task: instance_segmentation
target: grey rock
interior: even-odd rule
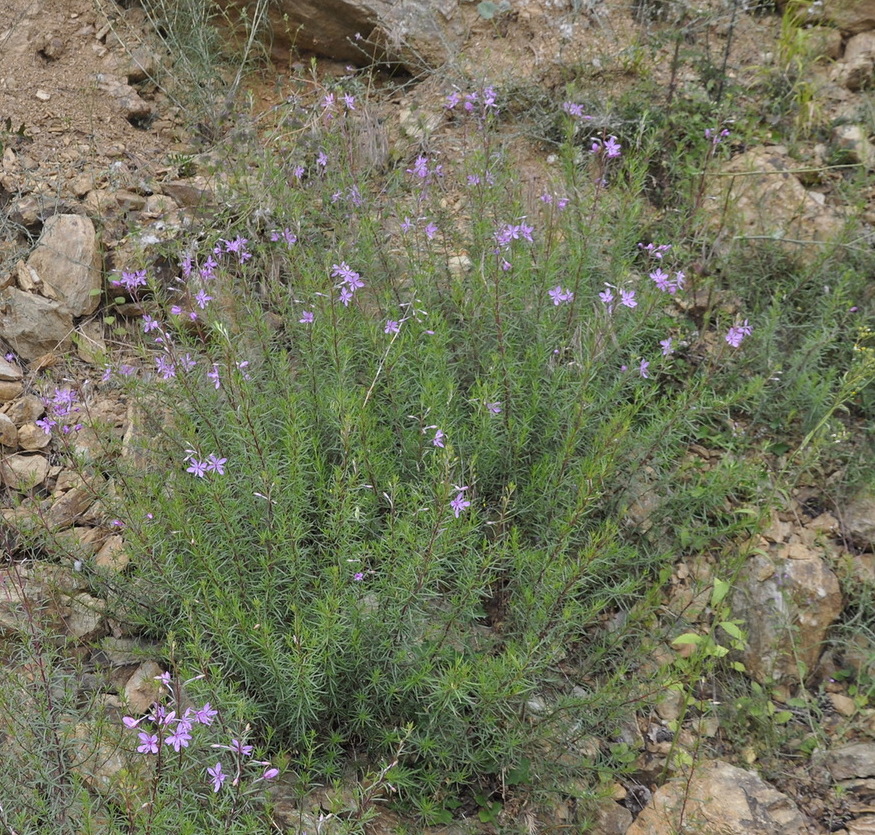
[[[854,33],[864,32],[875,29],[875,0],[824,0],[823,7],[823,17],[831,22],[844,31]]]
[[[93,312],[101,302],[97,293],[101,288],[101,272],[102,262],[94,226],[90,219],[79,214],[55,215],[47,221],[37,247],[27,261],[27,266],[37,274],[43,282],[52,288],[56,297],[65,303],[72,316],[77,317]]]
[[[51,435],[47,433],[40,427],[33,423],[26,423],[17,430],[19,446],[24,450],[29,451],[38,451],[43,449],[49,445],[51,441]]]
[[[25,424],[34,422],[45,413],[45,406],[40,397],[30,394],[22,397],[15,401],[7,408],[5,413],[13,422],[19,428]]]
[[[798,661],[802,663],[808,672],[812,671],[820,656],[828,629],[842,611],[842,598],[837,577],[812,549],[809,559],[768,558],[760,554],[754,554],[743,567],[731,599],[733,617],[741,619],[747,632],[747,644],[742,659],[749,674],[758,682],[796,684],[799,679]]]
[[[866,548],[875,544],[875,494],[864,492],[856,496],[844,510],[842,517],[845,533],[856,543],[862,547]]]
[[[140,664],[131,676],[124,688],[125,701],[133,714],[138,716],[144,714],[161,695],[164,691],[164,686],[156,679],[164,672],[156,662],[150,660]]]
[[[765,782],[756,774],[720,761],[710,761],[697,768],[691,780],[684,778],[673,780],[657,789],[650,802],[627,830],[625,835],[672,835],[679,831],[694,832],[698,835],[803,835],[809,831],[804,818],[794,801]]]
[[[73,321],[69,310],[59,302],[40,297],[9,287],[0,292],[0,338],[4,339],[18,355],[27,360],[33,360],[60,347],[67,348],[73,328]]]
[[[75,638],[82,640],[88,640],[99,636],[105,629],[106,622],[103,614],[105,607],[105,601],[94,597],[84,591],[69,599],[69,613],[66,619],[66,631]]]
[[[5,413],[0,413],[0,446],[15,448],[18,443],[18,431],[13,421]]]
[[[833,780],[837,781],[855,778],[862,778],[875,777],[875,743],[855,743],[828,752],[825,758],[825,765]]]
[[[725,252],[734,242],[734,237],[748,238],[749,244],[755,245],[757,239],[765,238],[779,243],[786,240],[783,248],[793,257],[804,258],[821,254],[823,248],[816,243],[832,240],[842,232],[843,220],[835,211],[821,204],[817,198],[807,191],[791,169],[798,167],[782,146],[754,148],[732,159],[721,170],[721,176],[711,178],[713,185],[707,190],[705,205],[713,229],[718,232],[716,244]]]
[[[16,454],[0,459],[0,482],[14,490],[28,490],[43,483],[48,475],[49,467],[47,459],[41,455],[28,455]]]
[[[833,143],[840,149],[844,151],[849,160],[863,165],[870,170],[875,169],[875,146],[869,141],[867,132],[859,125],[839,125],[833,129],[832,136]]]
[[[275,45],[279,48],[292,46],[312,51],[331,58],[357,63],[372,63],[375,56],[380,59],[399,62],[411,69],[421,70],[425,66],[439,66],[445,64],[461,46],[464,32],[461,10],[458,0],[401,0],[397,3],[386,0],[281,0],[272,11],[271,18]]]
[[[138,92],[128,84],[124,77],[99,72],[96,77],[98,89],[107,94],[114,99],[123,116],[130,121],[140,121],[148,119],[153,113],[152,105],[141,98]]]
[[[0,357],[0,381],[17,381],[22,379],[23,373],[21,369],[17,364],[2,357]]]

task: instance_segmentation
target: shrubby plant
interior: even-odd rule
[[[358,165],[351,122],[362,102],[353,89],[341,86],[287,105],[306,123],[310,142],[286,143],[279,128],[244,177],[227,216],[162,254],[179,268],[169,286],[145,263],[114,278],[113,292],[142,304],[139,356],[108,368],[100,385],[123,388],[143,405],[125,457],[103,464],[116,492],[103,500],[122,528],[133,559],[130,576],[114,576],[85,561],[80,566],[123,628],[174,644],[172,681],[193,676],[212,704],[232,704],[251,735],[218,742],[224,760],[190,756],[195,732],[211,728],[174,688],[175,703],[126,720],[132,752],[168,770],[215,826],[258,826],[259,807],[243,808],[227,784],[267,780],[273,765],[244,777],[247,745],[287,759],[301,795],[315,782],[339,780],[351,760],[378,777],[358,810],[393,797],[432,821],[446,820],[463,796],[482,798],[481,813],[493,819],[502,786],[568,791],[584,800],[631,760],[618,754],[621,722],[658,692],[666,679],[649,659],[659,642],[687,630],[656,619],[662,590],[678,557],[705,552],[726,555],[733,540],[751,534],[775,493],[761,430],[776,415],[798,418],[797,400],[810,372],[796,354],[776,377],[774,346],[801,346],[832,372],[804,421],[786,423],[786,442],[805,445],[871,377],[871,368],[841,347],[855,327],[850,312],[829,324],[811,298],[807,328],[791,331],[795,314],[751,276],[737,282],[695,270],[688,237],[644,236],[643,186],[648,159],[625,150],[621,131],[592,127],[581,104],[556,105],[566,131],[555,179],[540,195],[523,195],[508,150],[499,142],[500,96],[494,88],[449,90],[445,108],[459,140],[453,154],[436,143],[385,173]],[[65,439],[79,430],[76,395],[57,390],[44,427]],[[725,129],[716,125],[697,138],[704,166],[686,190],[694,205]],[[152,832],[180,813],[155,779],[144,825]],[[689,446],[701,442],[733,453],[713,467],[689,458]],[[838,308],[854,298],[863,279],[849,269]]]
[[[643,639],[637,603],[675,557],[673,530],[701,522],[684,516],[683,492],[705,474],[672,483],[682,454],[703,420],[726,409],[725,373],[756,332],[747,318],[721,318],[717,344],[701,359],[691,355],[703,336],[671,310],[687,287],[682,254],[667,241],[639,244],[623,215],[630,195],[618,182],[637,173],[610,132],[589,137],[589,162],[540,198],[538,215],[529,217],[491,127],[499,112],[494,89],[451,91],[446,106],[469,137],[468,151],[456,161],[422,153],[381,184],[375,176],[353,178],[344,146],[344,121],[356,105],[352,96],[329,91],[313,108],[325,140],[309,157],[286,161],[293,178],[273,195],[271,223],[231,228],[193,242],[181,258],[179,281],[169,292],[122,274],[120,286],[155,307],[144,319],[141,374],[120,381],[158,391],[171,408],[152,471],[119,473],[128,533],[137,550],[137,581],[112,590],[156,637],[173,630],[187,664],[206,671],[218,691],[241,688],[252,704],[252,722],[312,764],[308,778],[337,776],[343,752],[355,748],[377,763],[407,739],[393,778],[405,796],[444,796],[458,786],[539,759],[538,780],[555,770],[587,772],[593,765],[582,757],[568,769],[561,755],[611,723],[631,665],[618,648]],[[687,506],[721,531],[724,493]],[[650,537],[643,537],[628,507],[648,494]],[[448,217],[442,204],[453,189],[466,193],[466,217]],[[546,693],[566,706],[533,712],[532,704]],[[618,632],[604,627],[620,611],[634,614]]]

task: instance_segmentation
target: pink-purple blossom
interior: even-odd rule
[[[726,342],[731,346],[736,348],[740,346],[741,342],[752,333],[752,328],[748,323],[747,319],[740,325],[734,325],[730,327],[725,337]]]
[[[556,287],[548,291],[548,294],[551,298],[555,306],[571,302],[574,298],[574,294],[572,291],[564,289],[558,284]]]
[[[460,490],[450,504],[455,517],[459,518],[462,511],[471,506],[471,502],[465,498],[464,492]]]
[[[145,731],[141,731],[138,735],[140,744],[137,748],[138,752],[146,754],[157,754],[159,749],[158,744],[158,736],[154,734],[150,734]]]
[[[214,793],[218,793],[227,778],[227,774],[224,773],[222,767],[221,762],[217,762],[215,766],[207,768],[207,772],[213,783],[213,789]]]

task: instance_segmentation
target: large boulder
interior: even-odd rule
[[[837,27],[847,32],[857,33],[875,29],[875,0],[825,0],[823,7],[823,16]]]
[[[6,341],[17,355],[27,360],[32,360],[68,344],[73,330],[73,319],[67,307],[59,302],[19,290],[11,286],[0,292],[0,338]]]
[[[458,0],[308,0],[281,0],[271,6],[272,35],[275,47],[290,47],[312,51],[327,57],[355,63],[371,63],[374,58],[401,63],[411,69],[421,70],[425,66],[439,66],[445,63],[461,45],[464,33]]]
[[[625,835],[674,835],[679,832],[694,832],[698,835],[803,835],[809,831],[804,818],[792,799],[768,784],[755,774],[721,761],[711,761],[698,767],[690,780],[679,778],[660,787],[654,794],[651,801],[627,831]]]
[[[92,313],[100,304],[101,274],[102,261],[94,226],[90,219],[80,215],[69,214],[50,217],[46,222],[37,246],[27,261],[27,267],[39,276],[40,280],[51,288],[53,297],[63,302],[74,317]]]
[[[797,544],[792,551],[792,558],[768,557],[758,553],[751,556],[741,571],[731,599],[733,616],[742,620],[747,631],[747,643],[742,660],[749,674],[760,683],[798,684],[801,664],[806,674],[812,671],[820,657],[828,629],[841,613],[842,600],[838,578],[815,551]]]
[[[753,243],[765,239],[781,244],[791,256],[802,258],[818,256],[822,250],[822,244],[840,235],[844,225],[843,219],[833,210],[823,204],[821,195],[808,192],[792,170],[799,167],[782,146],[754,148],[730,160],[710,182],[705,204],[711,226],[717,237],[718,245],[725,250],[737,239]]]

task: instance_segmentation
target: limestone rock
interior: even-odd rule
[[[842,232],[842,218],[807,191],[790,169],[798,167],[781,146],[755,148],[734,158],[725,165],[718,176],[711,178],[705,205],[717,235],[717,245],[727,250],[735,237],[756,239],[765,238],[779,242],[786,240],[785,248],[790,255],[801,258],[821,253],[822,248],[815,243],[829,241]]]
[[[149,785],[155,766],[154,758],[139,756],[132,759],[125,756],[124,750],[130,739],[124,738],[131,732],[121,727],[111,739],[104,723],[82,722],[69,731],[68,740],[73,752],[71,769],[76,772],[87,786],[101,796],[109,798],[123,806],[127,804],[138,808],[147,802]]]
[[[139,665],[126,684],[124,690],[125,699],[129,709],[133,715],[139,716],[145,713],[164,691],[164,686],[156,679],[164,672],[155,661],[146,661]]]
[[[58,530],[71,527],[74,521],[83,515],[94,502],[96,498],[95,491],[92,486],[82,485],[69,490],[56,500],[46,514],[46,523],[51,530]]]
[[[867,168],[871,170],[875,169],[875,146],[870,141],[866,132],[861,125],[838,125],[833,129],[832,136],[833,142],[839,149],[843,150],[850,161],[863,164]]]
[[[35,395],[26,395],[13,402],[6,410],[6,414],[13,422],[19,428],[25,424],[34,422],[45,413],[45,406],[40,398]]]
[[[80,215],[69,214],[52,216],[46,223],[37,246],[27,262],[27,267],[35,272],[43,282],[53,289],[57,298],[65,303],[72,316],[76,317],[92,313],[100,303],[97,293],[101,287],[101,260],[95,228],[90,219]]]
[[[41,428],[34,423],[27,423],[18,429],[18,441],[19,445],[23,450],[30,451],[37,451],[43,449],[49,445],[51,441],[51,435],[47,433]]]
[[[337,60],[371,64],[375,53],[382,59],[399,62],[419,72],[424,66],[444,65],[461,45],[464,33],[462,15],[459,0],[403,0],[397,3],[386,0],[282,0],[273,7],[271,18],[275,48],[289,48],[306,49]]]
[[[844,511],[843,516],[845,531],[849,537],[862,547],[866,548],[875,545],[875,493],[861,493],[853,499]]]
[[[819,659],[828,628],[838,617],[843,607],[838,578],[812,550],[808,559],[768,558],[760,554],[753,554],[742,570],[732,596],[732,616],[743,620],[747,633],[747,645],[742,658],[748,672],[757,682],[798,683],[797,660],[810,672]]]
[[[0,413],[0,446],[15,448],[18,444],[18,431],[13,421],[5,413]]]
[[[103,614],[105,607],[105,601],[94,597],[84,591],[71,598],[69,605],[69,613],[66,619],[66,631],[75,638],[83,640],[89,640],[98,636],[105,630],[105,619]]]
[[[142,99],[136,90],[127,83],[124,77],[99,72],[96,77],[98,89],[107,94],[114,99],[124,118],[133,123],[145,121],[151,117],[153,112],[152,105]]]
[[[720,761],[710,761],[699,766],[688,785],[686,777],[674,780],[657,789],[650,802],[627,831],[625,835],[673,835],[679,831],[707,835],[803,835],[809,831],[802,814],[792,800],[765,782],[756,774]]]
[[[21,383],[15,382],[0,381],[0,403],[4,403],[13,400],[21,394],[23,387]]]
[[[854,743],[831,751],[826,755],[825,764],[832,778],[836,781],[859,778],[875,777],[875,743]]]
[[[875,29],[875,0],[825,0],[823,7],[823,16],[844,31],[854,33],[864,32]]]
[[[33,360],[59,347],[67,347],[73,327],[72,317],[68,309],[58,302],[42,298],[11,287],[0,292],[0,337],[6,340],[17,354],[28,360]]]
[[[0,381],[18,381],[22,379],[23,373],[21,369],[17,364],[2,357],[0,357]]]
[[[49,467],[47,459],[41,455],[28,455],[16,454],[0,459],[0,482],[15,490],[28,490],[43,483],[48,475]]]
[[[121,573],[126,568],[130,561],[130,557],[124,546],[123,539],[120,535],[114,535],[107,538],[100,550],[97,554],[95,560],[95,564],[99,568],[117,573]]]

